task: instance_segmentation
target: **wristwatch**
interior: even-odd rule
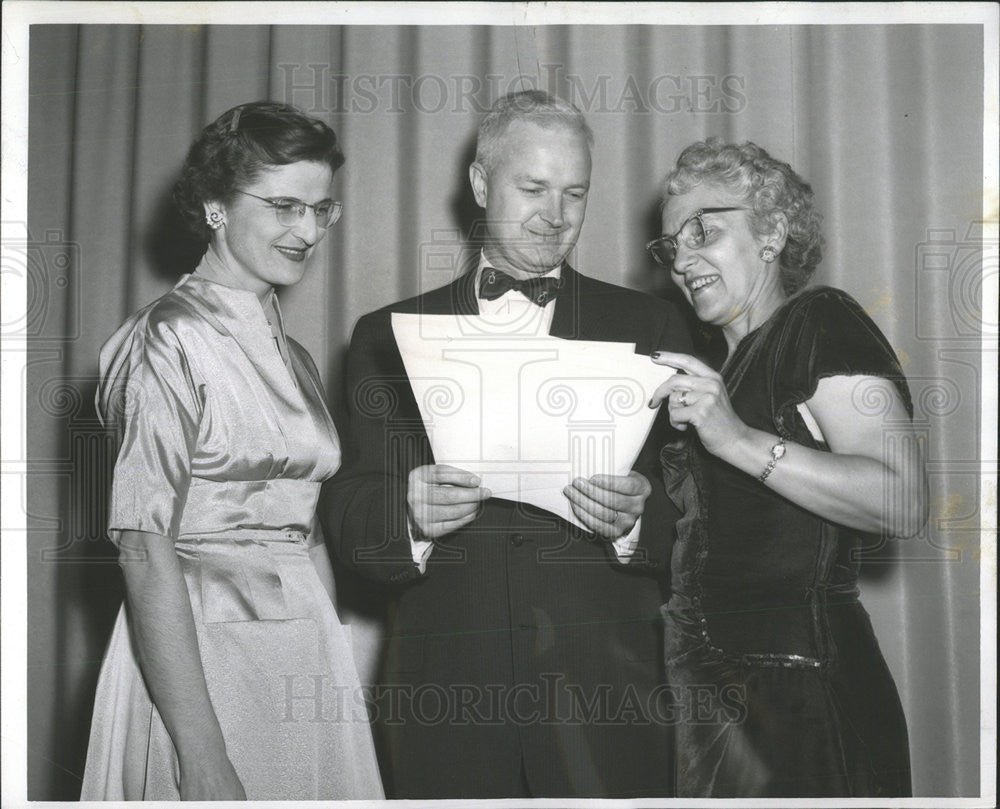
[[[778,461],[785,455],[786,449],[784,437],[779,436],[777,443],[772,446],[770,451],[771,457],[764,470],[757,479],[762,483],[764,483],[775,467]]]

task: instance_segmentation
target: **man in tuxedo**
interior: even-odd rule
[[[580,275],[564,261],[581,233],[590,186],[592,133],[577,108],[542,91],[527,91],[502,98],[482,120],[470,178],[476,201],[485,211],[487,237],[477,265],[449,285],[363,316],[354,330],[346,367],[350,417],[343,468],[325,487],[319,510],[335,555],[342,563],[391,586],[390,631],[376,709],[388,760],[387,785],[390,797],[413,799],[551,797],[664,797],[672,795],[671,711],[664,703],[659,615],[676,514],[662,489],[658,456],[670,425],[662,412],[632,472],[571,481],[564,492],[584,530],[541,509],[493,496],[473,473],[436,463],[392,330],[391,313],[525,315],[538,318],[543,333],[566,339],[635,343],[637,353],[691,350],[683,318],[669,302]]]

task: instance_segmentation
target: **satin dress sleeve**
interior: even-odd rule
[[[102,376],[99,394],[99,412],[106,426],[114,428],[119,447],[110,497],[109,536],[116,544],[122,530],[145,531],[176,539],[191,480],[191,465],[202,420],[203,406],[185,349],[171,325],[160,317],[146,320],[134,329],[128,324],[108,343],[101,357]]]

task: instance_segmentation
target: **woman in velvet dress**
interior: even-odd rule
[[[359,685],[347,634],[334,611],[331,566],[313,517],[320,486],[340,465],[339,443],[316,368],[305,350],[286,335],[274,288],[299,282],[341,206],[331,199],[332,177],[344,160],[331,128],[283,104],[258,102],[235,107],[204,129],[190,151],[174,196],[186,218],[209,242],[202,262],[168,293],[127,320],[101,350],[98,409],[120,440],[111,493],[109,536],[118,544],[126,597],[103,664],[96,697],[82,796],[86,800],[256,799],[261,800],[374,799],[383,797],[366,713],[355,709]]]
[[[926,519],[925,478],[911,424],[912,405],[900,364],[882,333],[849,294],[829,287],[803,288],[820,259],[819,217],[812,207],[812,190],[790,168],[751,143],[736,146],[713,139],[687,147],[666,180],[662,236],[648,245],[653,257],[667,268],[701,321],[720,328],[729,352],[720,372],[687,355],[660,353],[654,360],[680,371],[659,389],[653,404],[666,400],[672,422],[686,438],[662,452],[667,490],[684,513],[672,557],[670,601],[663,607],[667,677],[691,713],[677,725],[678,793],[684,797],[908,796],[911,790],[906,726],[898,694],[858,595],[856,553],[864,532],[906,537],[917,532]]]

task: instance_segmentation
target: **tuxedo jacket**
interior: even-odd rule
[[[659,608],[666,598],[666,572],[678,514],[664,493],[658,455],[670,429],[663,407],[635,466],[651,483],[635,554],[628,564],[620,563],[611,544],[541,509],[492,497],[471,524],[437,541],[422,575],[413,561],[407,524],[406,483],[410,470],[435,461],[391,328],[391,313],[478,314],[474,270],[449,285],[368,314],[358,322],[351,341],[346,376],[350,422],[344,436],[344,464],[325,486],[319,509],[333,554],[341,563],[391,587],[390,626],[382,678],[374,707],[388,759],[387,788],[393,798],[593,797],[668,796],[672,794],[671,716],[664,706]],[[636,353],[647,355],[657,349],[690,352],[690,341],[682,315],[669,302],[583,276],[565,265],[549,334],[560,338],[636,343]]]

